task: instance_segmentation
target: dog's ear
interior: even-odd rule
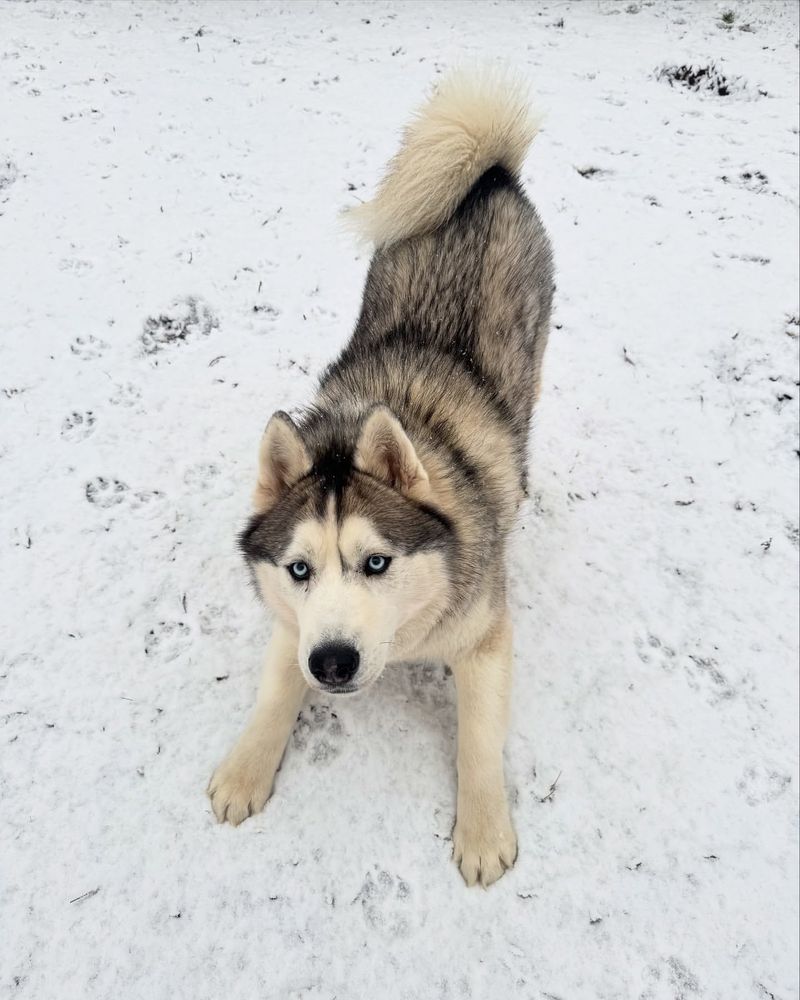
[[[278,411],[271,418],[263,434],[259,448],[258,471],[258,480],[253,499],[253,505],[256,512],[261,512],[273,506],[284,492],[310,471],[311,463],[307,450],[297,427],[285,412]]]
[[[417,455],[413,445],[400,423],[386,407],[379,406],[372,410],[366,418],[361,430],[356,449],[354,463],[356,468],[382,481],[392,488],[414,499],[423,500],[428,494],[429,478]]]

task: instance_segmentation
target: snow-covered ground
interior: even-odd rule
[[[0,995],[18,998],[186,998],[652,1000],[798,998],[798,18],[795,4],[732,4],[732,25],[715,3],[436,3],[3,3],[0,7],[0,473],[2,479],[0,705]],[[354,322],[368,259],[337,226],[337,210],[372,191],[404,120],[438,73],[461,59],[500,57],[526,73],[548,117],[526,165],[525,181],[556,243],[557,307],[534,442],[531,502],[523,512],[510,554],[518,653],[507,771],[521,848],[517,866],[489,891],[467,890],[449,856],[454,794],[454,692],[442,668],[394,669],[360,700],[313,699],[303,711],[267,810],[237,829],[214,823],[204,785],[248,716],[268,629],[233,541],[247,511],[259,434],[270,412],[308,401],[319,368],[343,343]],[[695,91],[656,73],[660,67],[714,64],[729,84]]]

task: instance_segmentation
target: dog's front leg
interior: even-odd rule
[[[467,884],[472,885],[479,881],[485,887],[497,880],[516,859],[517,841],[510,817],[505,787],[502,755],[506,735],[512,664],[511,627],[507,612],[478,647],[452,664],[457,690],[458,718],[458,794],[456,822],[453,832],[453,855]]]
[[[271,793],[274,779],[305,694],[308,689],[297,661],[297,637],[280,623],[276,623],[264,666],[256,707],[246,728],[235,746],[213,774],[208,789],[213,810],[218,820],[236,825],[263,808]]]

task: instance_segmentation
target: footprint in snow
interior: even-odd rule
[[[185,344],[210,335],[213,330],[219,327],[219,320],[207,304],[197,297],[190,296],[184,299],[175,300],[167,311],[145,321],[140,340],[145,354],[156,355],[167,349]]]
[[[93,360],[102,356],[109,345],[103,341],[91,335],[83,337],[76,337],[70,345],[70,352],[83,360]]]
[[[232,615],[228,607],[219,605],[208,605],[200,611],[198,616],[201,634],[206,635],[217,635],[228,638],[234,638],[239,632],[236,624],[236,620]]]
[[[88,502],[102,509],[107,509],[124,503],[129,507],[135,509],[164,495],[159,491],[142,491],[134,493],[125,483],[115,479],[99,476],[87,483],[85,487],[85,495]]]
[[[736,785],[737,789],[743,796],[748,805],[755,806],[771,802],[781,797],[791,786],[792,778],[790,774],[783,774],[759,763],[753,766],[747,767]]]
[[[116,384],[113,394],[109,398],[109,402],[113,405],[128,407],[134,406],[138,402],[141,397],[141,391],[134,383]]]
[[[19,173],[17,166],[12,160],[4,159],[0,161],[0,195],[3,195],[2,199],[4,202],[8,196],[2,194],[18,179]]]
[[[412,913],[411,887],[405,880],[375,866],[374,872],[368,872],[360,890],[353,901],[361,903],[363,919],[369,928],[390,938],[408,937],[411,932],[410,917]]]
[[[183,478],[184,484],[194,490],[207,490],[213,487],[221,471],[220,467],[213,463],[199,463],[188,468],[185,472]]]
[[[156,658],[164,662],[169,662],[180,656],[189,645],[190,628],[181,621],[161,621],[153,628],[149,630],[145,638],[144,650],[146,656]]]
[[[675,651],[672,647],[663,644],[659,638],[652,633],[648,633],[647,638],[643,639],[639,636],[635,637],[634,641],[639,659],[644,663],[654,663],[666,672],[672,672],[676,666],[675,657]]]
[[[79,412],[74,411],[62,421],[61,435],[62,439],[72,442],[76,442],[84,440],[92,434],[94,430],[96,421],[92,411]]]
[[[337,715],[326,705],[310,704],[300,713],[292,735],[293,748],[304,752],[312,764],[327,764],[340,754],[343,734],[343,727]]]

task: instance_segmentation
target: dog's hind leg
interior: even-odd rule
[[[264,666],[255,710],[246,728],[235,746],[213,774],[207,790],[217,820],[236,825],[262,809],[270,796],[275,774],[280,764],[287,742],[308,689],[297,662],[297,639],[281,623],[276,623]]]
[[[457,690],[458,718],[458,796],[456,821],[453,832],[453,856],[467,884],[472,885],[479,881],[485,887],[497,880],[516,861],[517,841],[510,817],[503,774],[503,748],[506,736],[512,664],[511,625],[507,611],[478,647],[452,664]]]

